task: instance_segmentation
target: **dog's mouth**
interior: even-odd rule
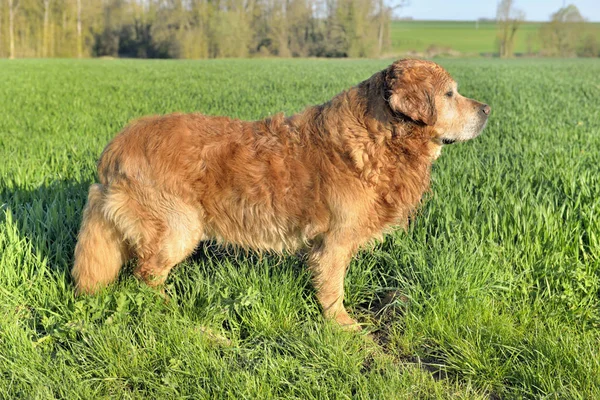
[[[459,142],[464,142],[468,141],[477,137],[481,134],[485,127],[487,123],[487,117],[476,120],[473,121],[458,132],[453,131],[449,132],[445,132],[441,135],[433,139],[436,144],[441,145],[448,145],[453,144]]]

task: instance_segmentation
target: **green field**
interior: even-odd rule
[[[305,267],[297,258],[233,254],[208,244],[174,270],[167,284],[170,302],[138,282],[128,272],[99,296],[75,298],[68,273],[87,188],[95,179],[95,163],[104,145],[129,120],[147,114],[191,110],[255,120],[281,110],[292,114],[307,105],[322,102],[389,64],[387,60],[222,60],[206,61],[36,60],[0,61],[0,312],[0,398],[199,398],[396,399],[501,398],[600,399],[600,93],[598,60],[477,60],[442,61],[459,82],[462,94],[490,103],[493,112],[484,134],[472,142],[446,147],[432,170],[432,189],[411,228],[388,236],[385,242],[360,252],[352,263],[346,283],[348,310],[366,326],[362,333],[342,332],[322,320]],[[399,296],[384,306],[383,300],[395,291]]]
[[[392,50],[399,53],[411,51],[423,52],[433,45],[439,48],[448,48],[461,53],[472,54],[489,54],[499,52],[496,45],[497,27],[495,22],[481,22],[477,24],[473,21],[393,21],[391,25]],[[520,26],[515,36],[515,43],[514,52],[524,54],[540,51],[540,45],[539,30],[542,24],[538,22],[527,22]],[[590,23],[587,28],[595,31],[600,42],[600,23]]]

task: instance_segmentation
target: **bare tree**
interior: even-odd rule
[[[49,53],[48,49],[49,45],[49,37],[48,39],[49,34],[48,29],[49,31],[49,18],[50,6],[51,0],[43,0],[44,13],[43,28],[43,44],[42,53],[43,57],[47,57]]]
[[[81,0],[77,0],[77,52],[78,58],[82,58],[83,51],[82,50],[83,46],[82,35],[82,26],[81,15],[82,9],[81,4]]]
[[[521,10],[514,8],[514,0],[503,0],[498,4],[497,13],[497,21],[499,32],[498,40],[500,57],[505,58],[511,57],[513,55],[515,34],[525,18],[525,13]]]
[[[3,53],[3,46],[2,29],[3,11],[3,7],[0,7],[0,57]]]
[[[9,59],[15,59],[14,33],[14,21],[15,15],[18,9],[19,1],[12,0],[8,0],[9,18],[9,48],[10,50]]]
[[[378,0],[378,54],[381,55],[383,51],[384,45],[384,38],[386,29],[389,25],[390,20],[394,11],[410,4],[408,0],[400,0],[395,4],[390,6],[386,6],[384,0]]]

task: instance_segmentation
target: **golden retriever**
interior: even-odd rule
[[[152,287],[163,284],[172,268],[191,254],[201,241],[213,240],[259,251],[292,252],[305,247],[317,295],[325,316],[344,326],[358,327],[343,306],[343,282],[347,266],[358,248],[375,239],[394,226],[405,225],[428,187],[430,166],[439,155],[443,145],[476,137],[485,127],[490,110],[488,105],[460,96],[455,82],[443,68],[432,62],[420,60],[399,60],[356,86],[335,96],[332,100],[289,117],[281,115],[253,122],[194,114],[175,114],[142,118],[128,126],[104,149],[98,164],[99,184],[91,185],[75,252],[75,260],[72,272],[78,293],[92,293],[115,280],[123,264],[132,257],[137,258],[134,274]]]

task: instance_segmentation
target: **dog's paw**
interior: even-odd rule
[[[360,325],[355,319],[351,318],[345,310],[339,313],[334,317],[334,321],[343,329],[349,331],[360,331],[363,329]]]

